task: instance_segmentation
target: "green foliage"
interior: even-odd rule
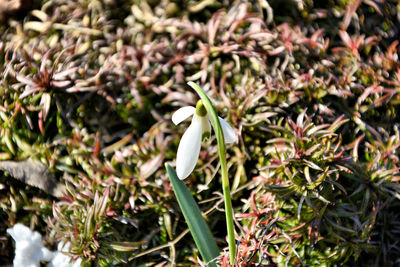
[[[39,189],[22,183],[4,172],[0,172],[0,261],[10,265],[14,251],[5,229],[21,222],[42,233],[47,246],[54,248],[59,240],[70,240],[73,255],[100,266],[125,263],[131,266],[201,265],[195,245],[190,237],[163,166],[163,162],[174,162],[181,131],[170,122],[171,113],[181,106],[196,104],[197,96],[186,84],[192,80],[204,88],[219,115],[229,121],[239,135],[239,145],[227,149],[227,165],[238,232],[236,265],[273,264],[295,266],[395,266],[399,264],[399,168],[400,124],[399,111],[400,65],[398,59],[399,5],[397,1],[180,1],[53,1],[34,2],[30,10],[2,12],[0,51],[2,76],[0,86],[0,160],[24,161],[28,159],[41,162],[54,174],[59,183],[69,185],[66,197],[58,199]],[[216,174],[219,168],[216,142],[212,137],[204,146],[192,178],[184,182],[208,216],[208,223],[220,248],[225,244],[224,215],[222,210],[221,182]],[[221,266],[227,266],[228,252],[223,251],[219,258]]]
[[[208,227],[198,206],[191,195],[190,192],[182,181],[178,177],[174,170],[168,165],[165,166],[179,204],[197,247],[202,255],[203,259],[207,264],[207,266],[216,266],[215,261],[219,255],[219,250],[216,244],[213,236]]]

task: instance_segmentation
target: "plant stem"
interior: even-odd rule
[[[222,153],[220,149],[219,150],[220,157],[221,163],[222,181],[224,200],[226,215],[226,221],[228,236],[228,240],[230,256],[230,264],[232,265],[234,264],[235,254],[235,238],[234,234],[233,215],[232,205],[231,201],[230,188],[227,170],[226,162],[226,158],[225,145]]]
[[[225,142],[222,129],[219,121],[218,116],[211,102],[208,97],[205,93],[198,85],[193,82],[188,82],[188,85],[192,87],[198,94],[202,100],[205,107],[209,116],[214,130],[217,138],[219,157],[220,157],[222,184],[224,200],[225,208],[227,231],[228,237],[228,241],[230,257],[230,264],[233,265],[235,258],[235,240],[234,231],[233,212],[230,192],[230,188],[228,174],[226,159],[226,153]]]

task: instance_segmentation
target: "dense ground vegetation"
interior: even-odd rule
[[[163,167],[165,162],[174,164],[178,144],[185,127],[172,125],[170,114],[181,106],[194,105],[198,98],[185,82],[194,80],[207,91],[219,114],[231,124],[239,136],[239,143],[228,147],[228,162],[233,195],[238,247],[237,266],[302,266],[399,266],[400,209],[399,164],[400,128],[400,73],[399,54],[400,4],[396,1],[316,1],[272,0],[247,1],[137,0],[79,1],[51,0],[32,3],[29,9],[6,15],[1,29],[0,56],[0,158],[5,165],[0,173],[0,264],[11,264],[14,251],[13,242],[5,230],[19,221],[43,234],[46,246],[53,249],[60,240],[71,242],[71,254],[94,266],[177,266],[200,265],[199,254],[190,235]],[[204,212],[221,251],[220,264],[227,266],[226,235],[215,138],[211,138],[203,147],[195,172],[185,181]],[[45,167],[50,172],[33,178],[31,169],[18,176],[17,169],[30,167],[26,160]],[[58,184],[57,191],[42,184]],[[11,165],[12,160],[26,165]]]

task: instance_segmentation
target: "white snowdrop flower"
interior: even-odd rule
[[[57,249],[58,249],[55,253],[54,251],[54,256],[50,263],[46,265],[48,266],[46,267],[80,267],[81,265],[81,259],[79,259],[74,262],[71,257],[67,254],[65,253],[69,252],[70,243],[63,244],[65,243],[61,241],[58,245]]]
[[[42,260],[49,261],[53,257],[53,253],[43,246],[41,234],[37,232],[32,232],[29,228],[22,224],[17,224],[12,228],[7,229],[7,233],[15,240],[15,257],[13,263],[13,267],[39,267]]]
[[[197,162],[199,156],[202,140],[210,135],[211,131],[211,126],[207,112],[201,99],[196,103],[196,108],[191,106],[186,106],[179,109],[172,115],[172,122],[176,125],[193,115],[192,121],[190,125],[183,135],[178,147],[176,162],[176,169],[178,177],[182,180],[188,177],[193,170]],[[225,143],[234,143],[237,139],[236,133],[226,121],[220,117],[218,117],[223,132]]]

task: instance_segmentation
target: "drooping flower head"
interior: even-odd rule
[[[179,109],[172,115],[172,122],[176,125],[193,115],[192,121],[190,125],[183,135],[178,147],[176,163],[176,171],[179,178],[183,180],[188,177],[195,167],[199,156],[202,140],[210,136],[211,130],[211,126],[207,112],[201,99],[196,103],[196,108],[191,106],[186,106]],[[218,117],[223,132],[225,143],[234,143],[237,139],[236,133],[228,123],[220,117]]]

